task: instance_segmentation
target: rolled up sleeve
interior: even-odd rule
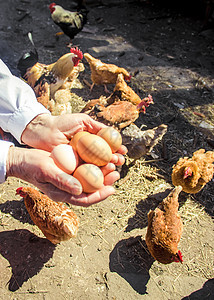
[[[37,101],[35,94],[33,90],[29,85],[19,78],[15,76],[13,76],[5,64],[0,59],[0,127],[6,132],[10,132],[20,144],[21,142],[21,135],[28,123],[38,115],[44,113],[51,113],[44,106]]]

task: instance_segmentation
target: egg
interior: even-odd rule
[[[112,152],[110,147],[106,141],[102,138],[94,134],[87,134],[89,135],[84,135],[81,137],[79,139],[76,146],[77,152],[84,162],[88,163],[92,163],[98,166],[103,166],[110,162],[112,158]]]
[[[73,148],[74,149],[76,150],[76,145],[78,141],[80,138],[81,137],[86,134],[90,134],[89,132],[83,131],[79,131],[81,132],[77,132],[73,137],[70,142],[70,144]]]
[[[120,133],[115,129],[112,127],[108,127],[100,130],[97,135],[101,137],[108,143],[111,148],[112,152],[114,153],[119,149],[122,144],[122,137]]]
[[[92,193],[96,191],[102,187],[104,182],[104,177],[102,172],[98,166],[91,164],[82,164],[77,168],[73,174],[74,177],[81,183],[83,190],[83,192],[88,193]]]
[[[52,157],[55,163],[60,169],[69,174],[73,173],[73,172],[76,168],[78,164],[78,156],[76,151],[70,145],[66,144],[62,144],[55,146],[51,153],[51,157]]]

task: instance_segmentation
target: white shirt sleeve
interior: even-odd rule
[[[51,113],[44,106],[37,101],[35,94],[33,90],[29,85],[19,78],[15,76],[13,76],[5,64],[0,59],[0,127],[6,132],[10,132],[16,139],[21,144],[21,136],[23,131],[29,122],[38,115],[44,113]]]
[[[32,88],[22,80],[17,77],[13,76],[10,71],[1,59],[0,62],[0,127],[6,132],[10,132],[20,144],[21,142],[21,136],[23,131],[29,122],[33,119],[38,115],[44,113],[51,113],[44,106],[37,101],[36,97]],[[6,170],[6,162],[9,148],[14,144],[10,142],[4,141],[0,141],[0,183],[5,182]]]
[[[6,162],[9,148],[12,146],[14,146],[14,144],[10,142],[6,141],[1,141],[0,139],[0,183],[3,183],[5,181],[6,175]]]

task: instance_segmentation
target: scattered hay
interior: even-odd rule
[[[71,99],[70,103],[72,108],[72,113],[78,113],[82,110],[86,103],[83,99],[83,98],[78,96],[77,94],[73,93],[71,93]]]
[[[180,214],[182,218],[184,229],[183,234],[181,240],[181,248],[183,248],[184,260],[186,272],[190,275],[200,277],[202,273],[205,278],[209,279],[213,278],[214,272],[213,268],[214,262],[213,252],[214,250],[214,242],[210,243],[208,240],[209,234],[213,235],[212,230],[212,219],[206,214],[203,206],[195,202],[192,196],[189,195],[184,205],[180,209]]]
[[[126,169],[126,175],[117,182],[115,183],[116,193],[109,198],[111,209],[112,214],[108,214],[105,218],[104,223],[102,221],[101,230],[102,231],[114,223],[118,224],[117,225],[118,233],[127,228],[143,228],[147,226],[147,214],[151,207],[155,205],[150,203],[154,201],[149,196],[162,192],[171,187],[171,185],[166,183],[164,179],[158,172],[159,170],[147,163],[145,159],[136,160],[134,165],[131,164],[132,160],[127,157],[126,162],[123,168]],[[131,219],[131,225],[129,224]],[[155,204],[157,205],[157,201]]]

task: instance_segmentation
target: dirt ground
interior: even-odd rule
[[[213,150],[214,138],[214,33],[212,29],[201,31],[203,23],[203,9],[195,0],[195,5],[188,9],[183,1],[175,8],[158,4],[158,1],[86,1],[89,9],[88,22],[83,31],[77,35],[73,42],[84,52],[88,52],[106,62],[113,63],[126,68],[133,74],[130,86],[143,98],[150,92],[154,99],[154,104],[135,122],[139,127],[143,125],[152,128],[164,123],[169,127],[162,141],[155,147],[152,154],[137,160],[135,164],[128,169],[128,159],[121,173],[121,179],[115,184],[116,194],[96,205],[86,208],[76,207],[72,208],[80,218],[80,228],[76,238],[55,246],[45,239],[42,233],[32,222],[24,206],[23,200],[15,194],[16,187],[28,184],[16,179],[10,179],[0,186],[0,299],[84,299],[214,299],[214,278],[213,261],[214,237],[213,232],[214,196],[213,181],[209,182],[202,191],[195,195],[181,194],[179,211],[184,225],[184,231],[179,245],[184,257],[184,263],[165,265],[158,263],[149,254],[144,240],[147,227],[147,213],[163,199],[172,187],[171,178],[172,165],[182,156],[188,156],[198,149]],[[48,5],[51,1],[9,0],[0,2],[1,19],[0,24],[0,56],[15,75],[19,75],[16,67],[18,60],[23,53],[31,49],[27,34],[31,30],[42,63],[51,63],[67,52],[68,37],[61,35],[57,41],[54,34],[60,30],[51,20]],[[74,112],[79,110],[85,101],[105,93],[103,87],[95,87],[90,95],[85,80],[90,81],[90,71],[84,59],[85,70],[79,77],[79,84],[72,92],[80,98],[80,105],[74,108]],[[69,10],[71,6],[70,0],[56,2]]]

